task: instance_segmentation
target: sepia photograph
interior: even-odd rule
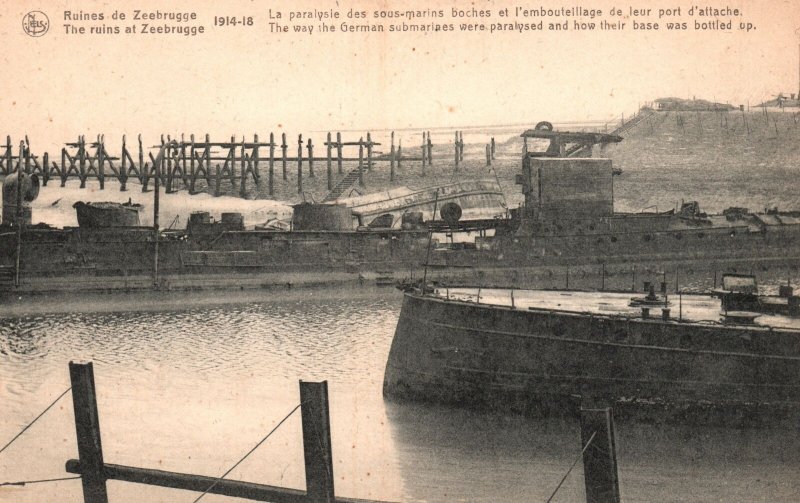
[[[373,502],[794,502],[800,495],[800,241],[800,4],[791,1],[567,0],[237,0],[9,1],[0,6],[0,185],[0,502]]]

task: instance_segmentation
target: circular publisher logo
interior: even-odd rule
[[[40,11],[31,11],[23,16],[22,26],[25,33],[32,37],[39,37],[44,35],[49,30],[49,20],[46,14]]]

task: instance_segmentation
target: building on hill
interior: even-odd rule
[[[733,105],[713,102],[701,99],[685,99],[670,97],[668,98],[660,98],[655,100],[655,109],[658,111],[731,111],[736,109]]]
[[[790,108],[795,108],[800,107],[800,96],[796,96],[793,92],[788,97],[782,93],[779,93],[777,97],[771,100],[766,101],[758,105],[758,107],[767,107]]]

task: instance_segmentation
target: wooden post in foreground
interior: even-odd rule
[[[306,493],[309,501],[326,503],[335,501],[328,397],[327,381],[317,382],[299,382],[300,390],[302,426],[306,480]]]
[[[614,433],[613,413],[609,407],[600,409],[581,409],[581,439],[584,450],[583,455],[586,503],[620,503],[620,497]]]
[[[84,503],[108,503],[101,441],[92,362],[80,363],[69,362],[69,369],[71,382],[78,450],[81,469]]]

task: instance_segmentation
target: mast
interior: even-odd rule
[[[14,286],[19,288],[20,284],[21,251],[22,229],[22,223],[24,216],[22,209],[22,203],[23,163],[23,158],[25,147],[24,142],[20,142],[20,146],[16,178],[16,191],[15,198],[16,206],[15,210],[16,222],[16,243],[15,266],[15,273]],[[9,164],[9,173],[11,173],[12,166]]]
[[[159,196],[163,161],[168,149],[177,147],[177,141],[171,140],[166,143],[161,145],[160,151],[154,160],[154,202],[153,225],[154,242],[153,265],[153,276],[154,288],[158,289],[159,283],[159,243],[160,239],[159,220]]]
[[[433,229],[432,226],[429,230],[429,232],[425,262],[424,266],[422,286],[422,292],[424,295],[426,289],[428,264],[430,255],[432,240]],[[438,206],[439,188],[437,188],[435,195],[434,207],[433,216],[431,222],[435,221],[436,217],[436,213]]]

